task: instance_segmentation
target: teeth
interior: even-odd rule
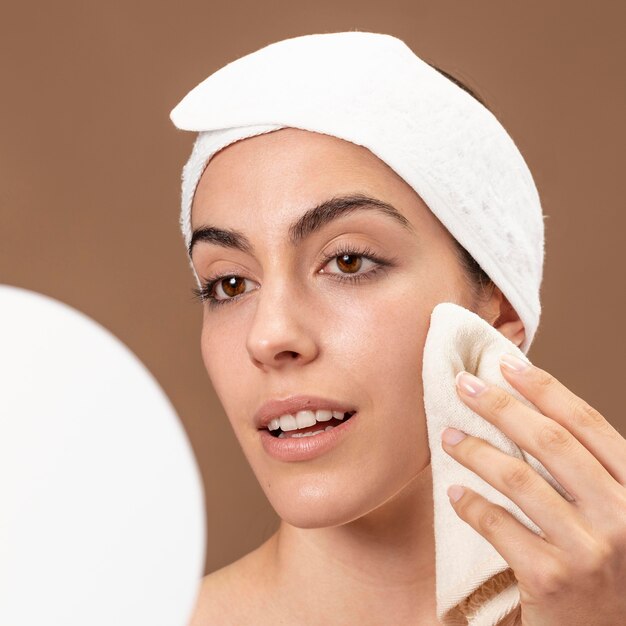
[[[333,429],[333,426],[329,425],[323,430],[305,433],[294,433],[288,436],[284,432],[279,435],[278,438],[283,438],[290,437],[288,438],[300,437],[304,437],[316,435]]]
[[[270,421],[270,422],[268,426],[269,430],[276,430],[281,427],[280,426],[280,420],[279,418],[275,418]]]
[[[292,437],[307,437],[322,433],[324,432],[324,430],[320,430],[313,432],[313,431],[305,433],[295,433],[289,436]]]
[[[298,428],[295,416],[287,414],[280,417],[279,419],[280,427],[283,431],[287,431],[294,430]]]
[[[296,420],[297,428],[305,428],[316,424],[316,417],[314,411],[307,410],[303,410],[296,413]]]
[[[323,422],[331,420],[333,416],[332,411],[328,410],[319,410],[315,412],[316,416],[316,420],[319,422]]]
[[[285,432],[299,429],[314,425],[318,422],[325,422],[335,418],[340,420],[344,420],[344,413],[340,411],[320,410],[315,411],[307,410],[298,411],[295,415],[286,414],[278,418],[272,419],[268,425],[269,430],[276,430],[279,428]]]

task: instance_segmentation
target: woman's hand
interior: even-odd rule
[[[531,409],[497,386],[487,384],[467,373],[457,375],[457,391],[467,406],[493,424],[524,450],[539,460],[572,497],[573,501],[566,500],[528,464],[501,451],[480,438],[467,436],[455,444],[442,442],[445,451],[513,501],[543,532],[537,535],[521,523],[504,508],[489,501],[469,488],[464,488],[461,497],[453,502],[457,485],[447,491],[458,516],[488,540],[511,567],[518,582],[523,626],[617,626],[626,624],[626,441],[602,415],[544,370],[531,365],[516,372],[501,361],[505,379],[541,412]]]

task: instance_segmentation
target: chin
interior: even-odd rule
[[[275,491],[266,494],[273,508],[280,519],[294,527],[306,529],[334,527],[348,523],[365,515],[380,504],[383,500],[375,501],[375,494],[366,490],[367,480],[362,485],[356,486],[351,482],[352,486],[345,484],[312,483],[284,489],[280,494]]]
[[[300,510],[292,509],[288,511],[275,511],[282,521],[294,527],[304,529],[328,528],[343,525],[361,517],[361,514],[353,512],[351,516],[347,511],[341,511],[328,507],[324,507],[313,511],[304,509]]]

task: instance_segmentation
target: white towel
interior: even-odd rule
[[[519,605],[520,597],[513,573],[504,559],[486,539],[458,516],[448,499],[447,490],[452,483],[466,486],[509,511],[523,524],[539,535],[540,529],[521,510],[517,505],[476,474],[450,456],[441,446],[441,434],[446,427],[453,427],[486,441],[508,454],[524,460],[544,478],[566,499],[571,500],[571,496],[549,473],[539,460],[523,450],[487,420],[471,410],[460,398],[456,390],[455,376],[464,369],[491,384],[500,386],[527,406],[537,408],[510,385],[501,373],[499,358],[502,353],[508,352],[528,361],[519,348],[477,314],[455,303],[443,302],[434,307],[424,347],[422,379],[431,461],[433,487],[436,566],[437,616],[444,626],[494,626]]]

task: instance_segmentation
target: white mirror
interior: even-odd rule
[[[202,481],[189,441],[173,406],[151,373],[124,344],[95,321],[67,305],[39,293],[0,284],[0,625],[12,626],[185,626],[192,614],[204,566],[206,525]]]

